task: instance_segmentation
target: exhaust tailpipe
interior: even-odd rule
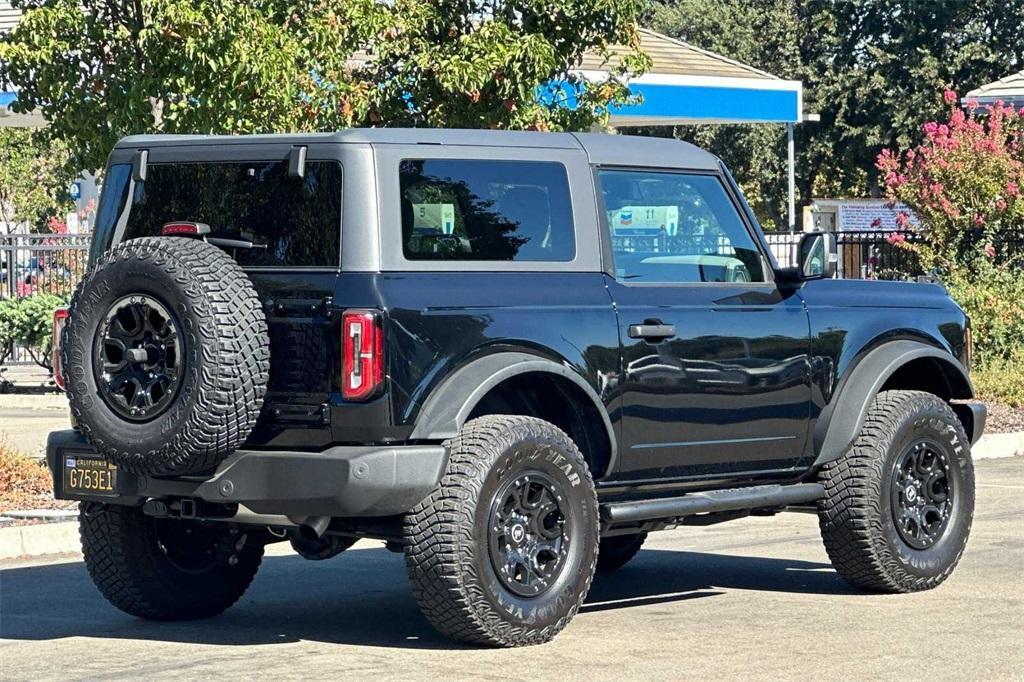
[[[327,516],[309,516],[302,519],[299,523],[299,532],[305,539],[312,540],[318,539],[324,535],[330,523],[331,518]]]

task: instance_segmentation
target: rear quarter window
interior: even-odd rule
[[[241,265],[256,267],[335,267],[339,266],[342,189],[342,168],[337,162],[309,161],[304,177],[289,177],[287,162],[167,164],[149,164],[146,182],[136,184],[131,197],[131,206],[122,240],[159,235],[164,224],[179,221],[207,223],[210,227],[210,236],[251,243],[252,248],[237,248],[228,250]]]
[[[573,261],[576,251],[568,178],[564,165],[556,162],[498,161],[463,159],[406,159],[399,164],[403,252],[407,260],[506,261]]]

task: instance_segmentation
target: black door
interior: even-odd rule
[[[608,169],[597,172],[605,206],[615,269],[608,283],[617,311],[623,351],[620,391],[624,408],[618,479],[634,481],[668,477],[729,480],[771,475],[800,466],[806,438],[810,404],[808,319],[800,298],[775,286],[765,259],[719,175]]]

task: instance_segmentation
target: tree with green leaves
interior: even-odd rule
[[[883,148],[906,149],[922,139],[921,125],[945,112],[942,93],[946,87],[963,92],[1024,68],[1024,0],[766,0],[754,4],[743,0],[657,0],[645,22],[654,29],[785,78],[804,82],[804,111],[820,114],[821,122],[798,125],[796,131],[798,201],[805,206],[813,196],[880,196],[882,191],[874,160]],[[765,224],[780,228],[785,226],[785,134],[780,126],[760,125],[736,126],[680,126],[675,135],[708,146],[731,166]]]
[[[17,112],[38,108],[49,121],[46,136],[71,142],[74,160],[82,168],[99,168],[116,139],[131,133],[237,133],[327,131],[352,126],[432,126],[537,129],[584,129],[603,121],[610,105],[627,100],[630,92],[615,76],[643,70],[647,60],[637,48],[616,66],[606,82],[585,84],[571,72],[586,51],[608,54],[610,44],[638,46],[637,23],[642,0],[439,0],[431,3],[414,0],[258,0],[242,3],[226,0],[14,0],[25,13],[19,25],[0,42],[0,82],[18,86]]]
[[[0,127],[0,223],[5,223],[8,233],[17,225],[27,223],[32,231],[44,231],[49,219],[60,216],[70,210],[72,205],[66,191],[72,176],[65,171],[68,157],[66,146],[59,142],[40,144],[32,130],[18,128]]]

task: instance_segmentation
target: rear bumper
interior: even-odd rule
[[[84,437],[75,430],[51,432],[47,445],[47,460],[54,479],[55,496],[59,499],[82,500],[138,506],[148,499],[190,498],[220,505],[241,505],[260,514],[294,516],[362,517],[400,514],[409,511],[435,488],[444,472],[448,455],[441,445],[384,446],[340,446],[317,452],[239,450],[231,454],[212,475],[159,478],[132,474],[123,470],[118,472],[116,496],[95,496],[64,492],[62,461],[67,456],[96,455]]]

